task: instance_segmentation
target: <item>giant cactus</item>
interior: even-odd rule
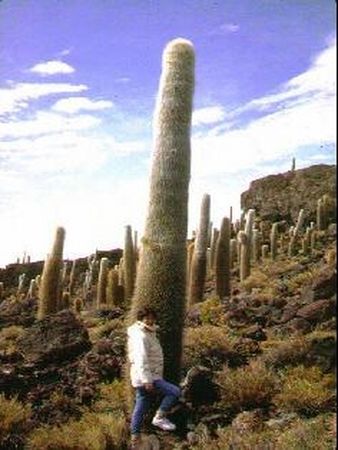
[[[296,247],[296,243],[303,225],[305,216],[304,209],[301,209],[298,216],[297,222],[290,239],[288,252],[289,256],[293,256],[295,253]]]
[[[47,315],[55,313],[58,311],[61,297],[61,272],[63,265],[63,251],[65,236],[65,229],[62,227],[57,227],[54,243],[51,252],[48,256],[44,264],[39,290],[38,315],[38,319],[42,319]]]
[[[207,255],[208,235],[210,212],[210,195],[204,194],[202,201],[200,215],[200,220],[191,263],[190,272],[189,294],[188,297],[189,304],[193,304],[202,301],[203,297],[204,287],[206,275],[207,263]]]
[[[220,299],[230,296],[230,222],[229,218],[225,217],[222,221],[218,240],[216,248],[215,274],[216,276],[216,293]]]
[[[186,278],[186,249],[188,202],[188,190],[190,175],[190,136],[194,79],[194,53],[192,44],[187,40],[178,39],[169,43],[164,52],[163,59],[163,68],[155,110],[154,145],[150,185],[150,196],[143,240],[143,248],[141,252],[129,321],[135,321],[138,309],[147,306],[152,307],[157,311],[160,328],[160,338],[164,352],[164,377],[176,383],[180,377],[180,367],[182,348],[182,336],[185,308]]]

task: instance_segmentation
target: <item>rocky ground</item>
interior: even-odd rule
[[[214,293],[214,276],[209,275],[205,288],[205,300],[187,310],[184,334],[184,354],[182,372],[183,400],[172,414],[172,419],[178,426],[174,434],[160,433],[145,423],[144,448],[181,449],[333,449],[335,441],[335,413],[336,321],[335,317],[336,295],[336,243],[335,226],[320,234],[314,251],[308,256],[301,253],[292,258],[280,253],[275,261],[267,260],[254,264],[249,278],[241,284],[238,279],[238,268],[232,269],[232,298],[218,299]],[[36,299],[17,298],[11,286],[0,304],[0,449],[71,450],[103,450],[128,448],[128,390],[123,377],[125,362],[125,311],[121,308],[96,310],[87,302],[80,313],[71,308],[39,321],[35,319]]]

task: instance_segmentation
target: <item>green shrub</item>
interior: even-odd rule
[[[46,426],[38,428],[31,433],[27,442],[27,450],[122,450],[127,448],[128,428],[124,417],[111,414],[102,414],[86,413],[80,421],[72,421],[59,427],[50,427]]]
[[[243,409],[258,408],[268,406],[276,393],[278,380],[277,375],[271,371],[260,361],[256,360],[252,360],[248,365],[234,369],[224,368],[224,370],[218,374],[218,382],[222,387],[222,394],[221,405],[227,409],[238,411]]]
[[[212,297],[200,303],[200,315],[201,321],[203,325],[217,325],[215,326],[225,325],[225,314],[224,307],[221,303],[218,297]]]
[[[334,405],[335,396],[334,389],[335,382],[333,374],[323,374],[319,367],[305,367],[301,365],[297,367],[287,369],[282,376],[282,387],[280,392],[275,396],[274,401],[275,405],[284,410],[300,413],[306,415],[315,415],[321,412],[326,412],[332,409]]]
[[[26,428],[31,415],[31,409],[29,405],[24,405],[19,402],[16,398],[6,399],[2,393],[0,396],[0,447],[10,436],[13,433],[19,434],[24,432]]]

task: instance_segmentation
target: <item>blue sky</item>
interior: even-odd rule
[[[57,225],[66,226],[65,257],[81,256],[100,248],[123,246],[124,225],[130,224],[142,234],[147,201],[148,177],[152,143],[152,116],[161,68],[161,54],[166,43],[177,36],[192,40],[196,53],[196,82],[192,134],[192,171],[189,208],[189,231],[197,227],[200,201],[204,192],[211,194],[211,215],[215,226],[219,226],[223,216],[228,214],[230,205],[234,207],[235,216],[239,216],[239,197],[253,179],[290,169],[293,155],[299,168],[318,163],[335,164],[336,41],[335,2],[328,0],[222,0],[180,0],[156,1],[100,0],[84,2],[79,0],[2,0],[0,6],[0,265],[12,262],[26,250],[35,259],[44,258]]]

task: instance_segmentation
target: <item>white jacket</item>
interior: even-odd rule
[[[151,330],[146,324],[141,321],[137,321],[127,329],[128,337],[128,358],[130,362],[130,374],[132,386],[139,387],[146,383],[152,383],[154,380],[163,378],[163,354],[161,346],[156,334],[156,329]]]

